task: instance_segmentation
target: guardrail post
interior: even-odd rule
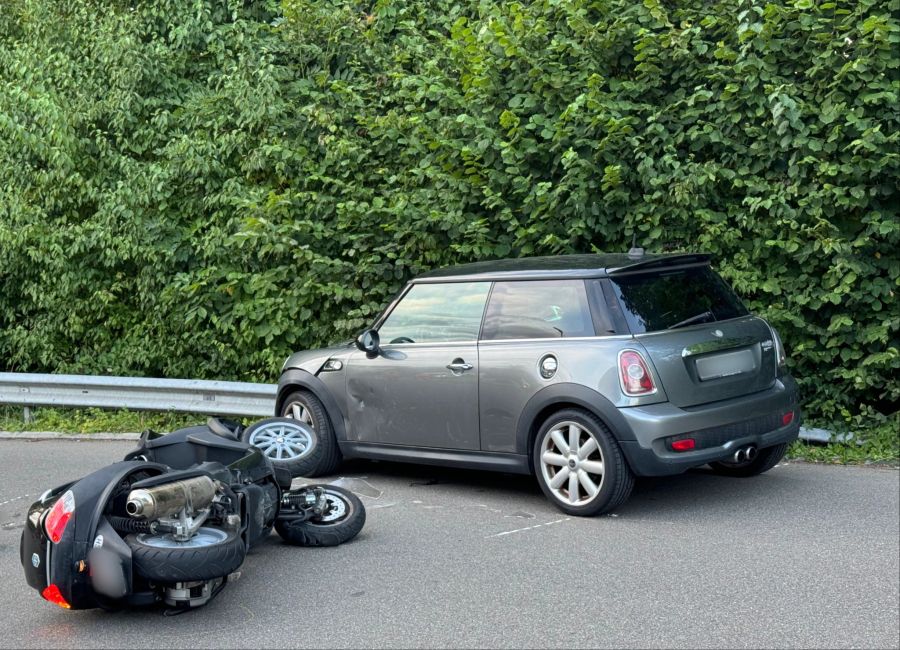
[[[24,406],[23,411],[23,419],[25,423],[30,423],[34,422],[34,418],[31,406]]]

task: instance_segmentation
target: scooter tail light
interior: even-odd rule
[[[46,517],[44,524],[45,530],[50,539],[54,543],[59,543],[68,524],[74,516],[75,504],[75,500],[73,492],[69,490],[58,499],[51,508]]]
[[[632,350],[625,350],[619,353],[619,363],[621,387],[626,395],[633,396],[650,394],[657,391],[647,364],[639,352]]]
[[[42,597],[48,601],[61,607],[69,610],[72,606],[67,602],[61,593],[59,588],[56,584],[51,584],[41,592]]]

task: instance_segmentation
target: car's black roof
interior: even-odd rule
[[[663,266],[707,264],[710,256],[703,254],[670,253],[666,254],[647,254],[636,256],[620,253],[608,254],[584,254],[492,260],[436,269],[415,277],[412,282],[426,282],[470,280],[576,278],[586,278],[649,270]]]

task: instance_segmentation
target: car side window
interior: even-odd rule
[[[491,282],[462,282],[463,283],[416,284],[407,292],[378,329],[381,344],[414,343],[429,343],[463,341],[473,341],[477,339]]]
[[[538,280],[528,281],[496,282],[486,311],[482,340],[489,340],[595,336],[595,331],[583,280]]]

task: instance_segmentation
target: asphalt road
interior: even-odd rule
[[[275,535],[247,558],[242,577],[205,608],[170,619],[156,610],[110,614],[99,611],[66,612],[42,600],[25,584],[18,558],[18,542],[27,505],[43,490],[121,457],[131,444],[118,442],[0,441],[0,646],[17,647],[611,647],[900,647],[900,520],[897,470],[787,464],[753,480],[726,479],[699,470],[679,477],[640,481],[630,501],[613,516],[589,519],[567,518],[549,505],[529,478],[379,463],[352,463],[342,468],[343,481],[363,495],[369,522],[357,540],[335,549],[307,549],[284,546]]]

